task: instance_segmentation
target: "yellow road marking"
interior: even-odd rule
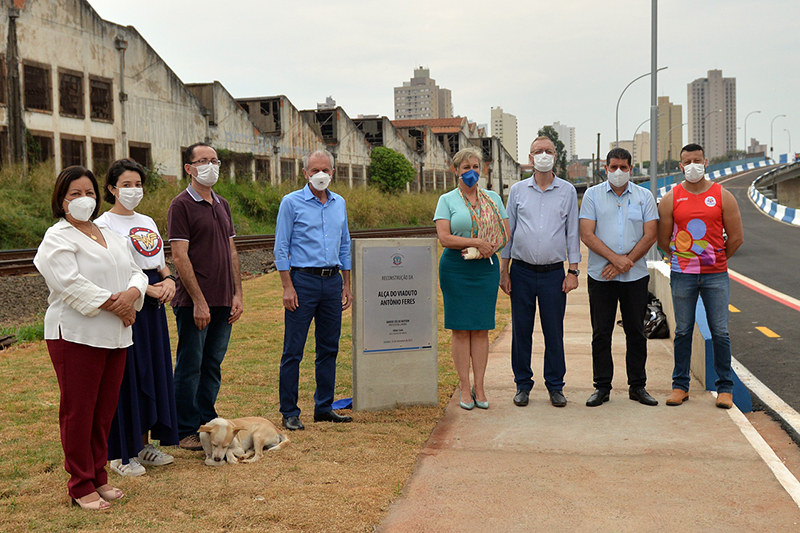
[[[732,305],[729,304],[729,312],[733,313],[737,313],[741,311],[740,310]]]
[[[758,330],[766,336],[770,338],[780,338],[780,335],[777,334],[768,328],[766,327],[756,327],[757,331]]]

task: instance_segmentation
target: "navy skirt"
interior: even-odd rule
[[[500,274],[499,270],[500,260],[496,253],[491,259],[463,260],[460,250],[445,248],[442,254],[439,265],[439,279],[444,305],[445,328],[453,330],[491,330],[495,328],[495,316]]]
[[[110,460],[121,458],[123,463],[127,463],[143,449],[142,435],[149,432],[152,439],[160,441],[160,445],[175,445],[179,442],[170,345],[165,308],[155,299],[146,296],[142,310],[138,312],[132,329],[134,344],[128,348],[126,366],[119,397],[117,411],[113,420],[108,442]],[[161,281],[156,269],[143,271],[149,278],[149,285]]]

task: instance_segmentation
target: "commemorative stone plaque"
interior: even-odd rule
[[[438,380],[436,298],[436,238],[406,238],[402,239],[354,239],[353,268],[354,301],[353,306],[353,357],[354,409],[387,409],[403,404],[434,404],[438,401],[437,390]]]

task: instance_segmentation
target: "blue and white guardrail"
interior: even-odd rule
[[[760,176],[749,186],[748,195],[756,207],[763,211],[767,215],[779,221],[793,225],[800,226],[800,210],[784,206],[766,197],[758,191],[757,184],[762,180],[783,169],[785,167],[778,167]]]
[[[728,176],[737,173],[775,164],[772,160],[767,159],[745,164],[735,165],[721,169],[716,170],[710,173],[705,175],[706,178],[714,181],[722,177]],[[681,181],[682,175],[678,174],[669,177],[673,179],[673,183],[657,189],[657,199],[659,200],[678,183]],[[788,162],[789,154],[780,155],[780,162]]]

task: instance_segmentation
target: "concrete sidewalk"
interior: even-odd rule
[[[537,319],[533,362],[535,384],[527,408],[512,404],[515,388],[510,365],[510,329],[505,330],[491,347],[486,379],[490,410],[461,410],[456,392],[422,452],[401,496],[377,530],[385,533],[558,531],[639,532],[779,532],[800,531],[800,509],[745,434],[755,432],[737,408],[727,411],[714,407],[714,397],[693,379],[690,400],[677,408],[664,405],[671,388],[672,346],[670,339],[649,341],[648,390],[660,403],[650,408],[628,399],[624,360],[624,332],[617,326],[614,337],[615,377],[610,401],[597,408],[584,406],[593,389],[588,296],[584,274],[579,288],[569,295],[565,322],[566,380],[564,391],[569,403],[565,408],[552,407],[541,376],[543,344]]]

